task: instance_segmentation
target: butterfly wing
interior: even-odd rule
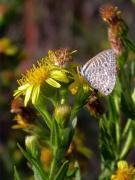
[[[111,93],[115,85],[116,77],[116,59],[114,51],[112,49],[108,49],[108,50],[103,51],[98,54],[87,62],[81,69],[81,73],[94,89],[96,89],[102,93],[102,94],[107,95]]]

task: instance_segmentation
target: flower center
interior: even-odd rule
[[[22,75],[24,76],[17,82],[22,85],[22,84],[27,83],[31,84],[32,85],[42,85],[48,77],[49,73],[49,67],[47,65],[43,64],[40,62],[38,62],[37,68],[34,64],[33,67],[28,71],[27,71],[26,75]]]
[[[126,169],[124,170],[120,170],[117,172],[117,176],[118,180],[132,180],[133,175],[130,169]]]

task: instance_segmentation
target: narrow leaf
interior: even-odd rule
[[[14,166],[14,180],[21,180],[20,176],[16,168],[16,166]]]
[[[79,164],[78,162],[75,162],[75,166],[77,169],[75,175],[75,180],[81,180],[82,179],[81,176]]]
[[[55,178],[55,180],[63,180],[66,176],[67,171],[69,166],[69,161],[65,161],[61,167],[60,168]]]
[[[48,176],[44,170],[39,160],[38,159],[34,159],[34,157],[32,157],[30,153],[26,152],[18,143],[18,146],[21,151],[28,161],[31,163],[34,174],[36,180],[48,180]]]
[[[60,139],[59,128],[57,123],[55,119],[54,119],[52,124],[51,135],[51,139],[50,140],[52,145],[56,147],[58,147],[59,143],[60,143]]]

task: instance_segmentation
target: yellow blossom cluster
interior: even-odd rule
[[[128,163],[126,161],[122,160],[118,162],[117,165],[117,169],[115,173],[115,175],[114,173],[111,177],[111,180],[135,180],[135,168],[132,166],[128,165]]]

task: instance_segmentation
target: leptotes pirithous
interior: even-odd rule
[[[115,54],[112,48],[107,50],[103,51],[98,54],[87,62],[81,69],[81,75],[89,82],[92,87],[100,92],[105,95],[109,95],[112,91],[115,85],[116,77],[116,59]]]

